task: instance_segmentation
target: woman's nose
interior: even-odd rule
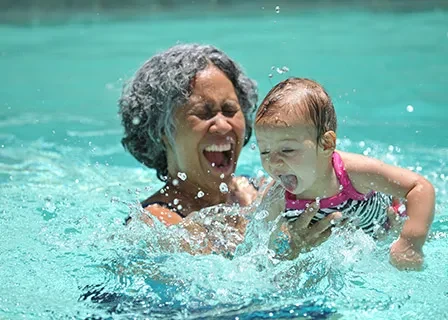
[[[232,130],[232,127],[230,123],[228,118],[219,113],[215,117],[211,119],[212,123],[209,131],[212,133],[221,134],[225,134]]]

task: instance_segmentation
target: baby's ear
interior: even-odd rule
[[[320,143],[323,148],[324,151],[329,151],[327,152],[331,153],[335,150],[336,144],[336,136],[335,132],[330,130],[324,133],[320,140]]]

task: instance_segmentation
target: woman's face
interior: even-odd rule
[[[193,81],[192,93],[187,103],[176,111],[175,118],[176,129],[175,136],[175,146],[168,148],[168,169],[171,177],[176,178],[180,175],[181,179],[186,175],[186,179],[200,188],[207,191],[219,188],[221,182],[229,183],[231,176],[235,170],[237,161],[244,142],[245,130],[245,119],[232,83],[223,72],[216,67],[212,65],[197,74]]]

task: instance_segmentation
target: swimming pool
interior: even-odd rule
[[[448,14],[444,11],[400,13],[336,10],[309,10],[264,8],[257,7],[244,14],[215,13],[201,19],[169,14],[158,17],[57,25],[25,26],[0,26],[1,109],[0,114],[0,319],[83,319],[87,318],[210,319],[316,318],[373,319],[440,319],[448,318],[448,169],[448,121],[446,89],[448,85]],[[321,247],[293,262],[270,265],[262,239],[267,232],[255,225],[247,240],[232,260],[216,255],[199,257],[157,247],[157,232],[168,232],[137,226],[131,232],[123,227],[123,218],[135,210],[136,203],[161,185],[154,173],[138,164],[120,145],[121,134],[116,103],[123,82],[151,55],[172,45],[178,41],[212,43],[240,62],[251,77],[257,79],[262,98],[272,85],[290,75],[309,77],[320,81],[334,97],[339,118],[338,143],[340,149],[363,153],[412,169],[428,177],[437,189],[436,217],[426,247],[426,269],[418,273],[398,272],[387,263],[387,249],[391,240],[377,244],[362,234],[337,234]],[[254,175],[261,169],[255,144],[250,144],[243,152],[237,172]],[[285,74],[280,70],[284,66],[291,70]]]

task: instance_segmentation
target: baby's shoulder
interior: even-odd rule
[[[380,160],[359,154],[347,152],[337,151],[341,158],[343,162],[344,167],[346,171],[349,175],[354,175],[368,173],[373,170],[378,166],[382,164]]]

